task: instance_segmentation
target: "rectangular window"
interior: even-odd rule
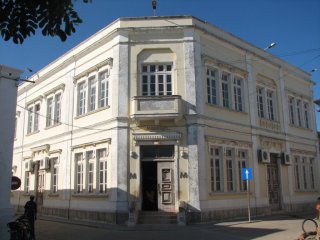
[[[274,107],[275,109],[274,102],[275,102],[274,97],[275,96],[274,91],[268,90],[267,91],[267,107],[268,115],[268,119],[274,121],[275,119],[275,111]]]
[[[79,117],[80,115],[84,115],[86,111],[86,83],[84,82],[78,84],[78,113]]]
[[[310,128],[309,115],[309,105],[308,103],[304,103],[304,123],[306,128]]]
[[[207,69],[207,93],[208,103],[217,105],[217,83],[218,71],[213,69]]]
[[[221,78],[221,85],[222,95],[222,99],[223,107],[229,108],[230,107],[229,105],[230,99],[229,89],[230,75],[229,73],[223,72]]]
[[[257,90],[257,103],[258,115],[260,118],[264,118],[265,117],[264,110],[264,89],[260,87],[258,87]]]
[[[40,104],[36,104],[34,107],[34,131],[38,131],[39,129],[39,122],[40,108]]]
[[[290,124],[294,125],[295,124],[295,120],[294,107],[294,99],[293,97],[289,97],[289,114]]]
[[[58,162],[57,158],[53,158],[51,159],[50,160],[50,161],[52,165],[52,193],[57,193],[58,191]]]
[[[84,189],[84,162],[83,155],[82,153],[79,153],[75,154],[76,172],[76,192],[78,193],[82,193]]]
[[[28,194],[30,191],[30,172],[25,172],[25,180],[26,178],[25,185],[25,190]]]
[[[171,95],[173,94],[172,87],[172,65],[170,64],[152,64],[148,65],[143,65],[142,67],[141,80],[141,92],[142,96],[154,96]]]
[[[88,169],[88,192],[91,193],[93,192],[94,186],[94,156],[93,151],[88,151],[87,153]]]
[[[223,184],[222,179],[222,149],[218,147],[211,147],[210,150],[210,155],[211,179],[211,191],[216,192],[218,192],[223,191],[222,184]]]
[[[310,184],[311,190],[315,190],[315,175],[314,170],[315,168],[314,163],[314,159],[312,158],[310,158],[310,167],[309,165],[310,169],[309,175],[310,177]]]
[[[52,112],[53,114],[53,98],[51,97],[52,98],[48,98],[47,101],[47,110],[46,123],[46,127],[48,127],[52,125],[53,116]]]
[[[89,107],[89,112],[92,111],[94,111],[96,108],[96,79],[93,75],[93,77],[90,77],[88,81],[89,81],[89,105],[88,109]]]
[[[301,109],[301,100],[297,100],[296,103],[297,117],[298,122],[298,126],[302,127],[302,119],[301,112],[302,114]]]
[[[57,94],[56,96],[55,94],[55,102],[54,117],[54,123],[56,124],[61,122],[61,94]]]
[[[227,192],[234,191],[234,173],[233,154],[233,150],[231,149],[226,149],[226,158],[225,156],[226,164],[226,173],[227,187]]]
[[[247,191],[247,186],[246,181],[243,181],[242,178],[242,170],[243,168],[247,168],[247,151],[243,150],[238,150],[238,172],[239,190],[242,191]]]
[[[97,150],[97,155],[99,167],[98,169],[99,175],[99,192],[102,193],[106,193],[107,191],[107,162],[106,149],[101,149]]]
[[[307,168],[306,159],[304,156],[302,159],[302,169],[303,181],[303,185],[304,189],[307,189],[308,188],[307,179]]]
[[[99,107],[102,108],[108,106],[108,92],[109,86],[108,73],[109,72],[105,71],[99,74]]]
[[[31,133],[32,131],[33,115],[33,107],[29,107],[28,110],[28,122],[27,133]]]
[[[243,80],[242,79],[238,77],[234,77],[234,85],[233,83],[234,91],[234,107],[236,111],[243,111],[243,107],[242,92],[242,84]]]
[[[300,166],[299,161],[299,157],[295,157],[294,164],[294,168],[295,182],[295,186],[296,190],[300,190],[301,189],[300,180],[301,179],[300,175],[299,164]]]

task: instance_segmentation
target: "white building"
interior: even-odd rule
[[[20,191],[12,192],[12,203],[18,207],[24,204],[30,194],[36,195],[41,215],[53,215],[66,218],[118,223],[126,222],[129,216],[138,217],[149,211],[177,213],[184,202],[189,210],[189,222],[204,222],[219,218],[246,216],[247,203],[246,186],[241,177],[241,168],[252,168],[253,178],[250,182],[251,210],[254,215],[271,214],[275,211],[289,211],[310,210],[319,193],[319,154],[313,105],[313,84],[309,74],[266,52],[218,28],[191,16],[173,17],[146,17],[118,19],[53,62],[33,76],[34,84],[25,83],[19,87],[17,108],[21,113],[18,120],[13,162],[17,169],[15,174],[24,180]]]

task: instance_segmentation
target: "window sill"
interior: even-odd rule
[[[45,130],[46,130],[62,125],[62,123],[60,122],[55,124],[54,124],[46,127]]]
[[[295,189],[295,191],[294,189],[295,193],[315,193],[318,191],[315,189],[311,189],[313,190],[309,189],[303,189],[299,190]]]
[[[292,127],[303,130],[312,132],[314,130],[311,128],[307,128],[300,126],[292,124],[289,124],[290,127]]]
[[[57,193],[50,193],[49,192],[48,197],[59,197],[59,194]]]
[[[247,192],[245,191],[239,192],[233,191],[235,192],[209,192],[209,196],[231,196],[229,197],[234,196],[246,196],[247,194]],[[252,195],[252,193],[249,194]]]
[[[40,132],[40,130],[36,130],[38,131],[31,132],[26,134],[26,136],[30,136]]]
[[[219,109],[228,111],[237,113],[242,114],[248,115],[247,114],[247,112],[245,111],[239,111],[231,108],[227,108],[219,105],[213,104],[206,102],[206,106],[207,105],[211,107],[217,108]]]
[[[86,114],[76,116],[75,119],[79,119],[83,117],[90,116],[88,115],[94,114],[96,113],[110,108],[109,104],[108,106],[101,108],[100,108],[96,110],[85,113]]]
[[[73,192],[72,197],[79,198],[108,198],[109,196],[109,194],[107,193],[103,194],[91,193],[74,193]]]

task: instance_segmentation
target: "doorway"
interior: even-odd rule
[[[270,208],[273,212],[274,211],[280,210],[280,186],[279,169],[277,159],[277,154],[270,153],[270,164],[267,165],[267,178],[268,188],[269,202]]]
[[[141,146],[140,150],[141,156],[141,168],[142,202],[142,211],[161,211],[170,212],[174,211],[175,196],[174,191],[174,172],[173,168],[174,158],[174,145],[164,145],[156,146],[150,145],[152,146]]]

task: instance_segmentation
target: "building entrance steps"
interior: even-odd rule
[[[138,217],[138,224],[177,224],[177,214],[173,212],[169,212],[151,211],[140,211]]]

